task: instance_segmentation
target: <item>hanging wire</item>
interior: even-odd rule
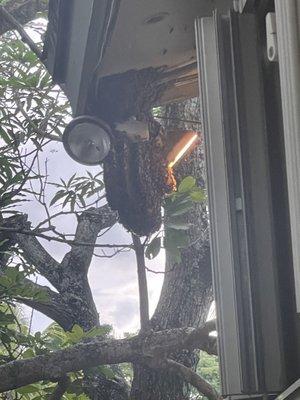
[[[172,120],[181,122],[197,124],[202,125],[202,122],[200,121],[184,119],[171,117],[161,116],[155,116],[153,117],[159,119]]]

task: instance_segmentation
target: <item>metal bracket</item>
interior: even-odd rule
[[[276,20],[276,16],[274,12],[269,12],[266,16],[266,26],[267,52],[268,60],[271,62],[278,62],[278,52],[277,35]]]

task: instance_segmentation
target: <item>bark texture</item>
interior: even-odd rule
[[[4,3],[5,8],[20,24],[24,25],[29,22],[36,18],[38,13],[45,13],[48,8],[48,0],[9,0]],[[0,15],[0,33],[1,35],[8,31],[12,28],[9,22],[4,18]]]
[[[138,335],[129,339],[109,340],[104,340],[98,337],[84,341],[72,347],[29,359],[13,361],[0,367],[0,392],[6,391],[42,380],[59,381],[66,373],[92,367],[103,364],[116,364],[126,362],[132,362],[137,359],[159,358],[168,353],[175,350],[185,348],[189,349],[202,348],[208,351],[214,348],[214,340],[209,337],[209,332],[213,329],[210,323],[197,329],[193,328],[187,328],[175,329],[158,332],[152,332],[146,335]]]
[[[57,293],[46,287],[41,288],[49,294],[49,302],[43,303],[26,299],[16,299],[43,313],[58,323],[66,330],[71,329],[74,324],[80,325],[85,331],[99,325],[99,316],[92,295],[87,276],[94,249],[93,246],[71,246],[71,250],[66,254],[60,264],[49,254],[35,237],[17,233],[2,233],[3,239],[8,239],[5,245],[8,247],[17,244],[22,250],[25,259],[57,289]],[[107,205],[99,208],[91,208],[83,212],[78,218],[78,222],[74,240],[78,242],[82,242],[94,244],[100,231],[113,225],[117,220],[117,215]],[[127,389],[121,383],[108,380],[103,376],[98,375],[86,381],[88,394],[92,400],[108,399],[115,400],[128,400]],[[1,226],[23,229],[30,229],[31,224],[27,220],[27,216],[21,214],[1,221]],[[5,268],[5,260],[1,260],[0,267]],[[13,373],[11,378],[15,379]],[[31,285],[39,286],[33,283]]]
[[[156,331],[187,326],[200,326],[206,319],[213,298],[208,229],[208,223],[206,205],[196,205],[187,220],[195,225],[189,230],[190,246],[182,252],[182,262],[175,265],[167,254],[166,272],[159,302],[151,321],[151,327]],[[139,364],[134,365],[134,377],[131,394],[132,400],[184,400],[189,398],[189,388],[183,379],[173,372],[157,371]],[[170,130],[181,128],[199,130],[199,125],[189,125],[173,120],[178,118],[195,120],[199,114],[199,104],[194,100],[167,106],[164,117],[171,118],[166,120],[165,129]],[[175,172],[178,180],[190,174],[196,178],[199,186],[204,187],[205,183],[204,155],[202,147],[198,147],[191,156],[181,162]],[[184,350],[173,354],[171,358],[189,367],[194,368],[198,361],[198,354],[185,348]]]

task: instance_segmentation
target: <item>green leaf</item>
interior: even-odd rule
[[[193,202],[190,200],[183,202],[175,205],[167,211],[167,215],[175,217],[176,216],[183,215],[190,211],[191,210],[193,206]]]
[[[9,242],[9,239],[2,239],[4,240],[0,241],[0,250],[1,248],[2,246],[3,248],[3,245],[8,242]]]
[[[177,249],[173,249],[171,253],[170,251],[171,260],[172,259],[174,263],[180,263],[182,260],[181,253],[180,249],[176,248]]]
[[[33,296],[34,300],[38,301],[42,303],[48,303],[50,299],[49,295],[46,290],[36,290],[33,292]]]
[[[100,366],[99,369],[100,371],[106,378],[111,379],[115,379],[115,375],[112,370],[108,367],[104,366]]]
[[[62,205],[62,208],[64,208],[67,204],[72,198],[73,197],[69,194],[68,194],[65,199]]]
[[[205,201],[206,197],[205,192],[199,188],[193,190],[190,194],[191,199],[195,202],[200,202]]]
[[[27,350],[23,352],[22,357],[24,359],[26,359],[31,358],[35,356],[35,354],[33,350],[34,349],[28,348]]]
[[[85,332],[83,330],[79,325],[75,324],[70,332],[66,332],[66,334],[67,342],[70,344],[75,344],[82,340],[85,336]]]
[[[74,173],[70,178],[67,184],[68,187],[70,187],[72,182],[76,176],[76,173]]]
[[[161,238],[159,237],[155,237],[148,245],[145,252],[145,256],[149,259],[153,259],[159,254],[161,247]]]
[[[2,286],[2,287],[7,289],[12,286],[12,282],[11,281],[8,277],[4,275],[5,276],[0,276],[0,286]]]
[[[165,239],[164,244],[166,248],[171,250],[175,248],[183,248],[187,246],[188,244],[188,237],[185,231],[181,230],[167,229],[166,231],[166,235]]]
[[[54,205],[55,203],[66,195],[66,192],[62,190],[61,190],[59,191],[58,191],[54,197],[52,199],[50,203],[50,206]]]
[[[190,191],[194,186],[195,188],[196,182],[195,178],[191,176],[188,176],[184,178],[179,185],[178,190],[179,193],[182,193]]]
[[[9,314],[3,313],[1,311],[0,316],[0,326],[5,326],[13,324],[15,321],[15,316],[13,314]]]
[[[78,197],[80,202],[83,207],[86,207],[86,204],[84,199],[82,195],[78,194]]]
[[[168,228],[171,228],[177,230],[187,230],[191,228],[192,224],[185,221],[181,218],[170,218],[165,222],[165,226]]]
[[[181,230],[169,229],[166,230],[166,235],[164,241],[164,245],[166,250],[173,259],[174,262],[180,262],[181,260],[181,249],[187,247],[188,243],[188,237],[185,231]]]
[[[35,393],[41,390],[41,389],[40,385],[28,385],[17,389],[16,391],[20,394],[23,395]]]
[[[103,325],[99,327],[94,327],[84,334],[85,339],[86,338],[90,338],[98,336],[105,336],[111,332],[111,328],[112,329],[110,325]]]

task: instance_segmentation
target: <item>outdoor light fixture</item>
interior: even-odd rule
[[[110,128],[106,123],[97,118],[89,116],[81,116],[72,120],[66,128],[63,135],[63,144],[66,151],[71,158],[80,163],[86,165],[97,165],[102,162],[109,153],[111,144],[110,135]]]

